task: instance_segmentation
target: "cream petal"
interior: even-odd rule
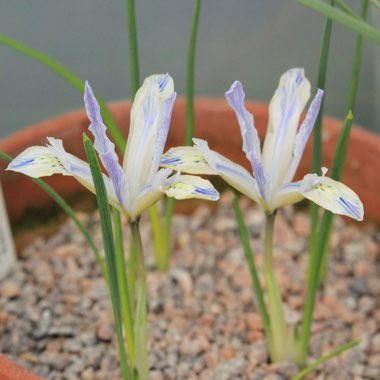
[[[163,189],[167,196],[175,198],[180,200],[185,199],[195,198],[213,201],[217,201],[219,199],[219,195],[218,191],[214,188],[210,181],[209,181],[197,176],[185,175],[180,175],[176,180],[165,189]]]
[[[307,174],[302,181],[284,185],[277,194],[273,206],[277,208],[283,205],[294,203],[301,200],[304,197],[314,202],[325,209],[334,213],[347,216],[359,221],[363,220],[364,212],[362,203],[356,193],[342,183],[325,176],[318,176],[315,174]]]
[[[318,184],[310,189],[301,187],[301,192],[304,197],[316,203],[320,206],[336,214],[339,214],[347,216],[359,221],[363,221],[364,214],[363,205],[356,193],[348,187],[342,183],[325,176],[318,177]]]
[[[304,70],[300,68],[295,68],[287,71],[281,76],[278,87],[271,100],[269,108],[269,119],[267,132],[263,148],[263,162],[265,170],[271,177],[274,188],[278,187],[281,183],[282,178],[285,176],[291,160],[300,117],[303,110],[310,96],[310,84],[304,74]]]
[[[323,90],[318,89],[315,97],[311,103],[307,113],[303,122],[300,127],[295,139],[293,154],[293,157],[284,180],[285,183],[292,181],[297,170],[301,159],[305,149],[310,136],[313,130],[315,122],[318,116],[319,111],[322,103],[323,94],[324,94]]]
[[[161,159],[161,166],[185,173],[194,174],[214,175],[217,174],[207,163],[205,159],[201,153],[194,147],[185,146],[179,147],[172,148],[163,155]]]
[[[49,146],[54,152],[60,163],[64,168],[69,175],[71,175],[79,182],[89,190],[95,194],[95,189],[92,176],[90,167],[88,163],[69,153],[65,151],[63,145],[62,140],[57,139],[49,137],[48,140],[51,145]],[[109,201],[111,205],[119,209],[122,207],[119,202],[115,192],[114,187],[110,178],[103,174],[103,178],[106,188]]]
[[[163,75],[152,75],[145,79],[143,84],[136,94],[131,111],[131,115],[130,130],[124,159],[123,168],[127,177],[131,198],[136,197],[140,190],[145,184],[150,182],[157,171],[167,136],[170,120],[171,113],[175,97],[173,79],[167,74]]]
[[[215,173],[221,176],[226,182],[243,194],[255,201],[261,203],[262,201],[256,181],[250,173],[244,168],[218,153],[210,149],[206,141],[199,139],[193,139],[196,148],[203,156],[207,162],[207,163]]]
[[[22,173],[31,177],[37,178],[56,174],[71,175],[61,164],[55,152],[51,147],[37,146],[33,146],[28,148],[12,160],[12,162],[8,165],[7,170],[10,170]]]

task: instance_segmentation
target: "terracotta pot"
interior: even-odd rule
[[[345,170],[343,181],[358,193],[365,206],[365,221],[380,221],[380,198],[378,194],[380,190],[380,179],[373,171],[380,166],[380,136],[354,126],[351,134]],[[249,164],[241,150],[241,137],[235,116],[224,99],[197,99],[195,104],[196,114],[196,136],[208,140],[212,148],[249,168]],[[80,109],[33,125],[0,141],[0,150],[14,156],[27,147],[33,145],[46,145],[46,136],[53,136],[63,140],[67,151],[84,158],[82,142],[82,132],[87,130],[89,123],[84,111]],[[27,177],[17,173],[4,171],[6,165],[5,161],[0,161],[0,176],[11,221],[15,223],[20,220],[27,211],[46,208],[52,204],[52,200]],[[325,166],[330,167],[341,124],[340,121],[330,118],[325,118],[324,123],[323,150],[323,161]],[[167,147],[182,145],[184,140],[185,118],[185,100],[180,98],[176,101]],[[69,199],[79,192],[87,191],[81,185],[71,178],[59,176],[54,176],[46,179],[60,194]],[[110,109],[122,131],[126,136],[129,126],[129,120],[130,102],[123,101],[110,103]],[[262,139],[265,133],[268,115],[268,104],[248,102],[246,107],[254,113],[256,126]],[[309,171],[311,158],[311,144],[309,144],[297,175],[298,179]]]
[[[30,372],[19,366],[12,361],[8,359],[4,356],[0,354],[0,380],[43,380],[42,378]]]
[[[380,199],[378,195],[380,188],[380,178],[375,173],[376,168],[380,167],[380,136],[354,126],[351,135],[343,181],[358,193],[364,204],[367,221],[380,221]],[[235,116],[224,99],[198,99],[195,104],[196,114],[196,136],[208,140],[211,148],[250,168],[241,149],[242,141]],[[27,147],[34,145],[45,145],[47,135],[62,139],[68,151],[83,158],[82,133],[87,130],[89,123],[83,108],[33,125],[0,141],[0,150],[15,156]],[[32,210],[36,211],[50,207],[53,201],[27,177],[17,173],[4,171],[7,164],[0,160],[0,177],[11,222],[16,223],[28,212]],[[185,120],[185,99],[178,99],[175,105],[167,147],[182,145],[184,140]],[[341,125],[340,121],[330,118],[325,118],[324,125],[323,147],[324,151],[323,160],[325,166],[330,167]],[[69,199],[79,193],[88,193],[81,185],[71,178],[60,176],[55,176],[46,179],[65,199]],[[40,378],[27,372],[0,354],[0,380],[36,380]],[[122,131],[127,135],[129,124],[130,102],[111,102],[110,109]],[[268,104],[248,102],[246,107],[254,113],[256,126],[263,141],[268,117]],[[298,179],[308,172],[311,165],[311,145],[309,143],[297,175]]]

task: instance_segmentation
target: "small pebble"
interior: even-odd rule
[[[252,282],[230,203],[232,194],[225,194],[219,207],[212,211],[204,206],[194,211],[193,216],[173,215],[173,248],[169,273],[163,274],[154,271],[150,226],[145,215],[141,221],[141,232],[145,248],[149,291],[149,354],[150,380],[212,380],[287,380],[298,371],[294,364],[286,362],[271,364],[256,299],[252,289]],[[14,273],[0,285],[0,345],[2,352],[43,377],[56,380],[120,380],[120,372],[112,309],[108,291],[92,253],[72,222],[66,222],[54,236],[38,239],[23,251]],[[326,286],[316,300],[314,320],[309,353],[314,359],[353,339],[362,339],[360,345],[320,367],[310,378],[321,379],[380,379],[380,312],[378,302],[380,295],[379,260],[380,234],[375,226],[364,227],[346,223],[338,216],[335,221]],[[307,264],[308,215],[288,207],[278,213],[275,230],[274,263],[283,298],[286,302],[286,320],[296,326],[300,321],[306,292],[304,278]],[[242,197],[241,202],[260,279],[265,289],[262,271],[264,213],[251,202]],[[101,247],[101,231],[98,212],[90,215],[81,213],[80,217],[90,229],[95,242]]]
[[[0,292],[1,296],[6,298],[9,299],[13,299],[17,298],[20,294],[20,287],[17,283],[10,281],[5,281],[1,284],[0,285]]]

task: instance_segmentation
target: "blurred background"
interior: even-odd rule
[[[235,79],[242,80],[248,99],[269,101],[281,74],[290,67],[303,66],[315,89],[324,20],[322,16],[292,0],[225,0],[211,1],[204,0],[202,4],[196,64],[196,96],[221,97]],[[68,0],[62,1],[36,0],[2,1],[0,8],[0,32],[40,50],[60,62],[82,79],[88,79],[95,90],[106,100],[129,98],[129,73],[125,7],[124,0]],[[0,44],[0,139],[35,122],[83,105],[82,96],[69,85],[41,64]],[[136,0],[141,78],[153,73],[168,72],[173,76],[178,94],[184,95],[187,48],[193,10],[193,0]],[[326,93],[326,113],[339,118],[345,117],[345,106],[356,34],[334,23]],[[372,131],[380,132],[380,47],[365,40],[355,122]],[[370,15],[370,22],[380,25],[379,10]],[[353,8],[358,9],[360,1],[347,1]]]

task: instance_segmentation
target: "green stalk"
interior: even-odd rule
[[[245,226],[243,215],[240,207],[238,198],[235,192],[233,194],[233,200],[232,202],[235,213],[240,235],[242,242],[246,259],[247,260],[252,280],[253,288],[255,294],[257,298],[259,311],[260,313],[264,328],[265,334],[270,345],[272,341],[269,316],[265,304],[263,292],[261,287],[259,278],[253,254],[249,240],[249,234],[246,225]]]
[[[291,353],[287,344],[288,338],[287,329],[281,296],[280,290],[274,273],[273,256],[273,231],[275,214],[266,214],[264,253],[264,266],[263,266],[266,288],[269,310],[271,335],[270,336],[271,341],[270,348],[272,348],[271,359],[275,362],[287,359]]]
[[[0,43],[9,47],[21,53],[42,63],[43,64],[62,78],[74,88],[78,90],[79,92],[84,93],[84,82],[80,78],[76,76],[61,64],[49,56],[29,46],[8,37],[0,33]],[[122,154],[125,149],[125,139],[117,126],[117,125],[103,100],[97,96],[96,97],[100,107],[102,116],[117,147]]]
[[[162,225],[161,220],[159,209],[157,203],[149,208],[149,214],[151,225],[153,237],[154,260],[156,269],[162,271],[166,271],[168,265],[167,260],[165,262],[165,258],[168,254],[165,244],[165,231]]]
[[[130,305],[131,307],[132,315],[134,315],[135,309],[135,293],[136,271],[136,258],[135,247],[134,242],[132,237],[130,240],[129,260],[128,265],[128,276],[127,276],[129,292],[129,298],[131,301]]]
[[[380,1],[378,0],[370,0],[370,4],[374,6],[375,8],[380,9]]]
[[[352,112],[354,112],[360,73],[362,52],[363,38],[359,34],[356,38],[356,43],[351,78],[349,93],[347,103],[348,114],[343,124],[339,137],[334,157],[331,177],[336,180],[340,180],[343,169],[346,153],[348,140],[353,120]],[[314,254],[322,254],[323,258],[321,264],[319,280],[319,284],[322,285],[325,279],[327,269],[331,231],[334,216],[329,212],[325,211],[321,224],[321,231],[326,231],[325,235],[318,240],[318,251]],[[363,0],[361,8],[361,16],[364,21],[367,17],[369,1],[367,0]]]
[[[329,258],[330,241],[331,237],[334,218],[334,214],[329,211],[325,210],[322,220],[319,232],[319,238],[316,250],[317,254],[322,255],[321,267],[319,269],[319,286],[322,286],[325,281]],[[346,153],[349,135],[353,121],[353,116],[350,110],[344,121],[336,147],[332,166],[331,177],[335,180],[339,181],[342,175]]]
[[[324,90],[326,87],[327,65],[329,54],[331,37],[332,25],[332,19],[327,17],[322,42],[321,57],[319,61],[319,66],[317,83],[317,87]],[[319,173],[322,166],[322,123],[324,112],[324,98],[323,98],[314,129],[313,151],[312,162],[312,173]],[[319,220],[318,213],[319,207],[316,203],[312,202],[310,204],[310,233],[309,248],[310,256],[317,253],[314,252],[317,249],[318,239],[317,233]],[[335,0],[331,0],[330,3],[333,7]],[[310,276],[310,266],[308,269],[308,276]]]
[[[130,294],[126,273],[126,266],[124,254],[123,236],[121,223],[120,212],[113,208],[113,217],[115,233],[116,261],[118,279],[118,283],[120,291],[120,297],[122,317],[123,318],[129,359],[131,367],[134,368],[135,364],[134,339],[133,328],[133,322],[131,305]]]
[[[139,220],[136,220],[129,223],[134,244],[136,257],[136,306],[136,311],[134,323],[135,348],[136,362],[136,366],[138,373],[138,380],[149,380],[148,352],[147,347],[147,292],[146,275],[142,242],[139,227]]]
[[[356,346],[362,342],[359,340],[354,340],[339,347],[333,350],[327,354],[316,360],[309,365],[297,374],[298,375],[293,376],[291,380],[301,380],[318,367],[334,357],[338,356],[338,355],[347,350]]]
[[[126,0],[127,18],[128,35],[129,49],[130,77],[131,85],[131,99],[133,100],[137,91],[139,87],[139,66],[138,53],[137,30],[136,21],[135,0]]]
[[[316,292],[318,288],[319,280],[321,273],[322,263],[324,262],[327,250],[326,245],[329,241],[329,237],[331,233],[332,219],[332,214],[326,210],[318,233],[319,243],[313,255],[311,255],[309,268],[311,269],[308,278],[307,291],[302,324],[300,342],[300,349],[298,361],[299,363],[303,363],[306,361],[311,331]],[[338,146],[341,150],[340,154],[335,153],[334,161],[337,165],[333,165],[333,174],[339,173],[337,166],[339,164],[339,170],[342,170],[341,160],[343,160],[343,150],[345,153],[345,149],[350,127],[352,124],[352,115],[350,112],[345,119],[343,131],[346,133],[341,133]]]
[[[319,0],[296,0],[300,3],[324,15],[354,31],[360,35],[378,44],[380,43],[380,32],[364,21],[355,17],[354,17]]]
[[[118,285],[118,281],[116,260],[115,245],[107,193],[97,157],[91,142],[86,135],[83,136],[84,146],[90,167],[95,186],[97,202],[99,208],[102,234],[106,260],[107,269],[109,281],[109,286],[114,315],[119,352],[121,369],[123,380],[131,380],[132,378],[127,359],[123,336],[123,329],[122,316],[120,304],[120,290]]]
[[[130,73],[131,89],[131,99],[133,100],[140,86],[139,71],[138,46],[136,16],[135,0],[125,0],[127,15],[127,25],[128,31],[129,53]],[[168,266],[162,263],[162,256],[166,256],[165,237],[165,232],[162,228],[158,206],[159,205],[155,204],[149,208],[149,216],[152,228],[155,263],[157,268],[161,270],[161,267],[166,267]],[[131,245],[131,254],[130,256],[133,262],[134,257],[133,248]],[[131,274],[134,278],[133,269],[131,269],[132,273]],[[134,282],[132,277],[130,283]],[[131,294],[135,294],[133,290]]]
[[[332,20],[327,17],[325,25],[320,58],[317,83],[317,87],[321,89],[325,89],[326,78],[327,74],[327,67],[331,37],[332,29]],[[323,97],[320,110],[315,124],[314,131],[312,165],[312,172],[317,174],[320,170],[322,165],[322,122],[324,111],[324,99]],[[309,243],[310,251],[310,255],[315,254],[316,245],[318,240],[317,237],[317,229],[319,220],[318,215],[319,206],[311,201],[310,210],[310,218],[311,222],[310,231],[310,239]],[[329,4],[334,5],[334,0],[331,0]],[[310,274],[310,267],[308,270],[308,277]]]
[[[150,214],[152,223],[152,228],[156,228],[156,231],[153,232],[157,239],[154,239],[154,252],[155,266],[159,271],[164,272],[168,271],[169,266],[171,246],[171,223],[174,210],[175,202],[175,198],[167,198],[165,205],[165,211],[163,225],[161,225],[158,212],[154,213],[150,208],[149,210]],[[159,209],[156,208],[154,211]],[[157,227],[161,227],[158,229]]]
[[[189,43],[188,48],[186,81],[186,120],[185,145],[192,145],[192,139],[194,135],[194,83],[195,61],[197,35],[199,23],[201,4],[201,0],[195,0],[193,17]],[[152,227],[154,229],[155,237],[155,246],[158,250],[155,249],[155,264],[158,270],[162,271],[166,271],[169,266],[171,245],[171,225],[175,202],[175,198],[168,198],[166,202],[166,207],[164,219],[164,225],[158,224]],[[150,215],[154,217],[153,211]]]
[[[353,17],[358,18],[360,18],[360,16],[347,4],[342,0],[335,0],[338,7],[342,9],[345,12]]]
[[[307,355],[312,323],[316,292],[319,284],[323,282],[328,261],[327,257],[333,219],[332,213],[325,211],[319,230],[318,243],[317,247],[312,251],[309,268],[310,268],[308,280],[307,291],[300,341],[299,363],[305,362]],[[332,178],[339,179],[342,171],[349,133],[352,123],[352,113],[349,112],[344,122],[335,153],[334,158],[332,174]],[[354,62],[348,102],[349,110],[353,109],[355,105],[356,95],[360,68],[362,44],[362,36],[357,36]],[[361,12],[361,17],[366,18],[368,4],[368,0],[363,0]]]
[[[72,219],[84,237],[94,254],[97,262],[100,267],[102,271],[103,276],[107,283],[107,272],[104,260],[101,256],[99,251],[94,242],[88,230],[80,221],[77,217],[74,211],[64,199],[50,186],[43,180],[39,178],[30,178],[35,183],[47,193],[62,209],[66,213],[68,217]],[[0,151],[0,158],[10,162],[14,159],[6,153]]]
[[[195,62],[196,44],[197,34],[199,23],[201,4],[201,0],[194,0],[194,9],[192,25],[190,36],[188,51],[187,63],[186,92],[186,128],[185,145],[192,145],[192,140],[194,133],[194,82]]]

